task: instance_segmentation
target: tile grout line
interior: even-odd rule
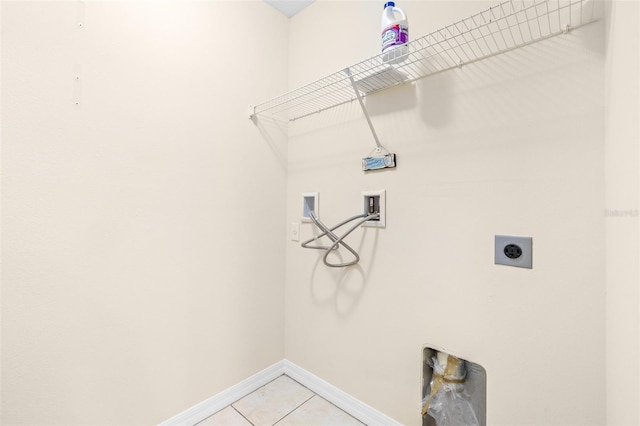
[[[239,410],[234,405],[244,398],[258,391],[258,390],[263,388],[269,384],[280,378],[285,375],[284,373],[273,379],[261,386],[238,399],[230,404],[226,407],[224,408],[230,407],[249,423],[252,426],[257,426]]]
[[[232,404],[228,406],[230,407],[234,410],[243,418],[250,424],[253,426],[255,426],[254,423],[253,423],[246,417],[237,409],[236,409]]]
[[[301,407],[305,404],[312,399],[317,396],[314,392],[309,398],[301,403],[292,410],[286,414],[272,425],[273,426],[275,426],[283,420]]]

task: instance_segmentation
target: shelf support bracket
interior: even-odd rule
[[[351,73],[350,68],[346,67],[344,71],[347,75],[350,81],[356,95],[358,101],[360,105],[372,134],[377,147],[375,151],[379,153],[383,151],[383,147],[379,141],[377,134],[374,128],[361,96],[356,84]]]
[[[345,68],[344,71],[347,75],[351,83],[361,108],[363,112],[376,144],[376,148],[369,154],[369,156],[362,159],[362,170],[366,172],[369,171],[396,167],[396,158],[395,154],[389,153],[381,144],[379,140],[361,96],[356,83],[353,78],[350,68]]]

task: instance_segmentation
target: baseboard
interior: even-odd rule
[[[159,426],[185,426],[194,425],[280,376],[285,374],[367,425],[376,426],[382,425],[387,426],[401,425],[394,420],[311,373],[296,364],[284,359],[231,387],[201,402],[179,414],[163,422]]]
[[[401,424],[370,406],[355,398],[343,391],[295,364],[285,359],[281,361],[284,367],[284,373],[320,396],[348,413],[366,425],[375,426],[395,426]]]
[[[284,373],[284,359],[235,385],[203,401],[175,416],[161,423],[160,426],[189,426],[198,423],[259,388],[272,381]]]

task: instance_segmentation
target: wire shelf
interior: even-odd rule
[[[400,52],[407,57],[403,62],[396,64],[385,62],[381,54],[348,67],[362,97],[394,86],[410,82],[441,72],[506,52],[571,30],[594,21],[594,0],[508,0],[481,12],[442,28],[408,43],[408,52]],[[341,70],[307,85],[250,108],[250,116],[267,114],[276,116],[285,114],[292,121],[356,100],[355,92],[346,70]]]

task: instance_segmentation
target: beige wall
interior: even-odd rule
[[[373,149],[373,140],[356,103],[296,122],[289,127],[288,174],[285,126],[268,118],[254,124],[245,118],[247,103],[262,101],[378,53],[380,3],[366,1],[319,1],[289,21],[262,2],[19,2],[2,1],[2,424],[146,424],[160,422],[285,357],[405,424],[419,424],[421,348],[430,342],[486,367],[488,375],[489,424],[637,424],[638,360],[638,219],[606,216],[607,210],[638,208],[637,185],[637,86],[629,86],[638,57],[629,34],[637,36],[637,1],[605,8],[606,19],[566,35],[371,97],[366,101],[382,143],[400,156],[398,169],[363,176],[358,161]],[[300,222],[301,192],[321,191],[321,217],[331,224],[359,211],[362,190],[387,189],[388,228],[354,233],[349,239],[363,256],[360,265],[345,271],[325,268],[316,252],[301,249],[294,241],[281,244],[291,222]],[[401,5],[408,13],[414,38],[494,4],[486,1],[406,1]],[[504,233],[534,237],[534,269],[528,270],[493,266],[493,235]],[[301,225],[302,239],[311,235],[311,225]]]
[[[636,1],[618,1],[608,3],[606,77],[605,81],[607,110],[605,115],[606,131],[605,145],[606,185],[606,226],[607,330],[607,375],[606,404],[608,425],[627,425],[640,424],[640,369],[639,264],[640,255],[639,240],[640,231],[638,212],[640,197],[639,150],[640,130],[640,69],[639,65],[640,49],[640,3]]]
[[[348,239],[361,253],[360,266],[347,270],[330,270],[323,265],[319,254],[290,241],[287,251],[286,306],[286,357],[401,422],[414,425],[420,422],[421,348],[429,342],[485,367],[488,375],[488,425],[604,424],[605,416],[603,391],[605,384],[605,248],[604,82],[605,60],[604,25],[602,21],[562,36],[375,95],[366,101],[381,142],[398,156],[398,169],[364,175],[358,162],[375,146],[357,102],[292,123],[289,130],[288,222],[300,221],[301,192],[320,191],[320,217],[330,224],[361,211],[361,191],[387,189],[387,229],[356,232]],[[306,83],[377,53],[381,4],[374,2],[344,2],[320,1],[293,18],[291,25],[290,85]],[[416,37],[490,6],[492,2],[406,1],[401,4],[409,16],[411,37]],[[493,239],[496,234],[533,236],[533,270],[493,265]],[[301,238],[312,236],[312,226],[302,224]],[[333,28],[335,38],[322,37],[321,29]]]
[[[266,143],[247,115],[247,104],[286,90],[287,19],[262,2],[2,2],[2,253],[2,425],[152,424],[161,422],[283,358],[283,312],[285,184],[284,148]]]

